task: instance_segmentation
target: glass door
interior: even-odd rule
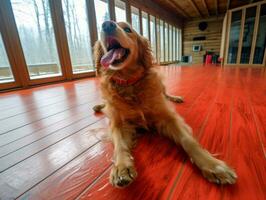
[[[265,66],[266,53],[265,49],[266,45],[266,33],[265,29],[266,25],[266,4],[263,4],[260,9],[259,19],[259,23],[257,36],[256,40],[255,51],[254,55],[253,64],[264,64]]]
[[[227,40],[227,52],[225,60],[225,64],[234,65],[259,66],[265,66],[266,52],[265,54],[266,40],[266,34],[265,30],[266,24],[266,4],[263,2],[259,2],[240,8],[236,8],[229,12],[229,20]]]

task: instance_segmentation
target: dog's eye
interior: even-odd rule
[[[130,28],[126,27],[123,29],[123,30],[128,33],[131,33],[132,32]]]

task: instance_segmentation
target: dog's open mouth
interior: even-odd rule
[[[127,58],[130,52],[129,49],[123,48],[121,45],[116,39],[112,37],[108,37],[106,40],[107,46],[107,52],[101,59],[101,64],[105,67],[107,68],[109,65],[113,65],[114,66],[119,64],[125,61]]]

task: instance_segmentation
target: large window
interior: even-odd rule
[[[13,75],[11,69],[5,49],[2,39],[2,36],[0,32],[0,83],[5,83],[14,81]]]
[[[181,29],[177,29],[177,53],[176,51],[177,55],[177,60],[181,61],[179,60],[181,60],[182,52],[182,34]]]
[[[31,79],[42,78],[61,75],[61,69],[57,51],[53,27],[50,10],[49,1],[47,0],[34,0],[30,1],[20,0],[11,0],[13,10],[20,38],[29,73]]]
[[[65,23],[67,34],[68,43],[72,65],[72,69],[74,73],[89,72],[87,71],[93,70],[92,52],[91,45],[89,28],[88,24],[86,7],[85,0],[75,1],[77,0],[63,0],[63,8]]]
[[[160,62],[164,62],[164,56],[165,52],[164,47],[165,46],[164,39],[164,28],[163,24],[165,23],[161,20],[160,21]]]
[[[173,56],[172,58],[173,50],[173,46],[172,35],[173,37],[172,31],[172,27],[173,26],[169,25],[169,61],[173,61]]]
[[[156,40],[156,56],[158,60],[156,61],[160,62],[160,53],[161,55],[160,48],[160,44],[161,40],[160,35],[160,19],[156,18],[155,17],[156,25],[156,37],[157,35]]]
[[[139,13],[139,9],[135,7],[131,6],[131,16],[132,26],[135,31],[139,33],[140,33],[140,26]]]
[[[112,19],[119,21],[127,21],[127,19],[132,22],[132,27],[139,33],[150,40],[151,48],[154,58],[162,63],[175,60],[179,50],[178,41],[180,40],[179,35],[179,31],[173,25],[169,25],[165,19],[160,19],[143,10],[142,7],[138,8],[131,5],[131,1],[119,0],[113,0],[109,6],[109,0],[4,0],[0,2],[0,11],[1,15],[0,32],[0,90],[18,87],[23,87],[57,81],[67,80],[94,75],[93,51],[92,47],[100,37],[103,22]],[[262,54],[261,49],[263,34],[257,40],[256,53]],[[259,31],[263,26],[263,16],[259,25]],[[255,53],[253,48],[251,54]],[[131,20],[127,18],[131,16]]]
[[[150,15],[150,33],[151,39],[150,37],[151,47],[153,52],[154,58],[156,55],[156,41],[155,30],[156,32],[155,25],[156,25],[155,22],[155,17]]]
[[[173,27],[173,43],[172,41],[173,47],[173,61],[174,61],[178,60],[176,58],[176,29],[177,28]]]
[[[149,39],[148,30],[148,14],[147,13],[142,11],[142,26],[143,36],[147,38],[148,39]]]
[[[115,11],[116,21],[119,22],[124,22],[128,21],[126,19],[126,11],[125,6],[126,8],[125,2],[124,2],[120,0],[115,0]]]
[[[100,38],[100,36],[102,24],[105,21],[110,20],[110,16],[109,13],[107,0],[94,0],[95,10],[96,16],[97,28],[98,38]]]
[[[169,60],[169,48],[168,33],[168,24],[167,23],[163,24],[165,25],[164,29],[165,33],[164,36],[165,34],[165,39],[164,37],[165,41],[164,39],[165,45],[165,62],[168,62]]]

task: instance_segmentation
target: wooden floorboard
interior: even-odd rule
[[[183,96],[186,101],[182,104],[170,103],[185,119],[189,125],[193,128],[194,134],[205,148],[227,162],[235,168],[239,178],[236,184],[232,186],[217,186],[206,181],[195,166],[191,164],[184,151],[165,138],[149,133],[141,137],[133,153],[138,175],[136,181],[126,188],[121,190],[112,187],[108,181],[112,160],[113,147],[108,139],[108,121],[103,114],[93,115],[92,106],[100,102],[99,81],[93,78],[23,90],[0,94],[0,199],[78,199],[135,199],[222,199],[247,199],[262,200],[266,199],[266,156],[265,152],[266,140],[266,70],[253,68],[221,68],[216,66],[186,67],[167,66],[159,69],[164,78],[168,93]]]
[[[17,197],[37,184],[44,180],[56,171],[64,166],[82,153],[86,151],[93,146],[100,142],[100,139],[90,132],[91,127],[88,127],[70,136],[65,139],[60,141],[53,145],[48,147],[26,159],[16,165],[1,173],[0,178],[0,183],[1,187],[0,192],[1,197],[5,199]]]
[[[14,130],[32,123],[40,121],[42,119],[50,117],[57,114],[61,113],[78,105],[83,105],[88,104],[92,101],[96,102],[94,101],[98,98],[96,97],[90,98],[87,96],[85,97],[80,99],[78,98],[73,101],[67,102],[59,102],[61,103],[54,104],[46,108],[42,108],[25,113],[20,114],[0,121],[2,125],[0,128],[0,135],[6,134]]]
[[[92,115],[94,115],[91,113],[93,113],[91,109],[88,105],[85,105],[80,107],[80,109],[76,107],[76,111],[81,110],[79,111],[86,110],[89,112],[77,112],[69,114],[69,116],[58,121],[56,121],[52,124],[45,127],[41,129],[36,130],[32,132],[16,132],[14,131],[8,134],[7,134],[0,136],[1,142],[2,140],[0,147],[0,157],[1,157],[8,152],[6,151],[12,151],[12,149],[20,148],[35,141],[54,133],[59,130],[63,128],[67,127],[83,119]]]
[[[97,89],[97,83],[94,78],[91,78],[91,80],[86,81],[86,84],[82,83],[83,82],[77,81],[74,86],[73,83],[64,83],[64,85],[60,84],[57,84],[44,86],[43,85],[41,89],[37,87],[37,88],[28,89],[10,92],[8,93],[1,93],[0,107],[0,111],[11,109],[18,107],[24,107],[28,105],[33,104],[38,101],[38,105],[39,103],[41,104],[46,102],[52,100],[65,96],[70,93],[74,93],[78,94],[85,91],[82,89],[88,89],[88,91]]]
[[[3,146],[22,138],[31,135],[33,135],[34,138],[37,131],[37,134],[42,131],[46,133],[50,132],[45,130],[47,129],[51,130],[49,129],[56,130],[57,125],[58,127],[62,123],[66,123],[65,127],[66,125],[67,127],[67,122],[71,122],[76,121],[79,117],[80,115],[85,116],[90,113],[92,113],[91,107],[95,102],[91,104],[86,104],[74,107],[65,111],[49,117],[43,119],[33,123],[24,126],[16,129],[7,133],[7,134],[0,135],[0,146]],[[83,112],[86,111],[88,112]]]
[[[209,100],[209,108],[210,106],[209,114],[206,118],[203,125],[201,129],[196,135],[204,148],[208,149],[211,153],[220,155],[216,157],[218,157],[225,160],[226,156],[226,148],[228,150],[229,142],[230,113],[232,98],[231,96],[232,92],[231,85],[235,84],[234,83],[234,79],[230,76],[235,72],[230,69],[226,69],[223,73],[228,73],[227,76],[224,76],[217,80],[215,85],[210,85],[207,91],[213,91],[215,95],[214,101]],[[169,183],[168,187],[172,189],[167,189],[163,197],[166,199],[200,199],[215,198],[219,199],[218,195],[213,195],[214,191],[219,190],[219,188],[210,183],[203,179],[198,169],[197,169],[188,161],[184,168],[182,176],[174,178],[176,184],[170,185]],[[191,184],[199,186],[198,187],[197,191],[193,191],[193,187],[190,187]],[[206,100],[205,105],[201,105],[200,108],[206,108]]]
[[[56,132],[33,142],[29,144],[12,151],[8,150],[9,152],[0,158],[0,162],[3,163],[0,167],[0,173],[4,171],[26,159],[37,154],[47,148],[69,137],[91,125],[99,120],[97,117],[93,116],[84,119],[70,126],[63,128]]]
[[[44,101],[43,102],[41,101],[36,104],[37,103],[27,103],[24,108],[20,106],[12,108],[13,109],[2,110],[1,112],[0,121],[9,118],[13,117],[17,115],[25,113],[36,110],[43,109],[48,109],[52,106],[57,106],[61,104],[63,102],[67,100],[70,101],[75,98],[84,99],[89,98],[88,92],[81,90],[84,92],[77,95],[76,93],[67,93],[67,95],[62,96],[55,98],[51,98]],[[91,91],[91,92],[95,93],[95,90]]]

